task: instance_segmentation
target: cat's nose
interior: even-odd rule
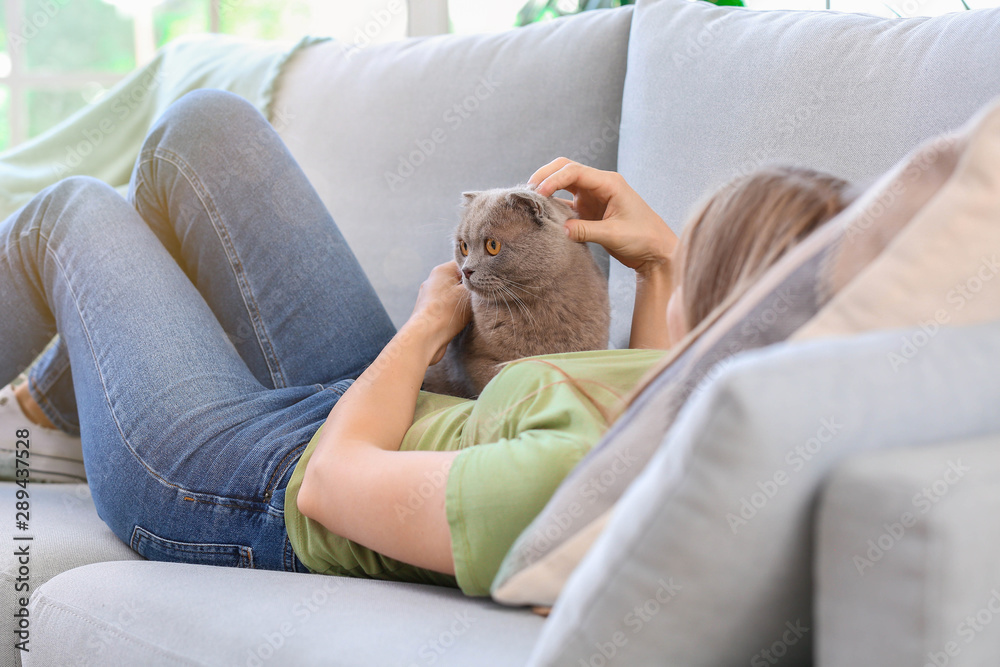
[[[474,269],[463,268],[463,272],[466,278],[469,278],[474,273]]]

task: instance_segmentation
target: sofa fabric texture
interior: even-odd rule
[[[87,484],[29,484],[31,539],[28,547],[27,580],[32,592],[58,574],[93,563],[143,559],[119,539],[98,516]],[[0,612],[2,619],[0,630],[6,638],[13,638],[16,625],[14,615],[20,595],[16,592],[21,563],[15,553],[14,542],[10,540],[11,547],[0,552],[0,580],[4,593],[0,598]],[[21,653],[14,646],[14,642],[5,640],[0,645],[0,665],[18,665]],[[0,483],[0,492],[4,507],[14,508],[16,485],[8,482]],[[34,648],[35,642],[30,642],[29,647]]]
[[[945,664],[954,667],[994,664],[1000,654],[1000,569],[1000,538],[991,521],[1000,511],[1000,432],[988,436],[938,444],[934,446],[872,453],[848,459],[831,472],[817,511],[815,562],[816,660],[822,667],[847,667],[863,664]]]

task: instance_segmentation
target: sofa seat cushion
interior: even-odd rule
[[[34,594],[29,608],[32,620],[31,651],[23,657],[25,667],[78,664],[139,665],[150,667],[161,665],[402,665],[523,665],[546,620],[526,610],[504,608],[487,600],[469,599],[453,588],[318,575],[146,561],[94,564],[68,571],[49,581]]]
[[[138,560],[142,558],[117,537],[98,516],[87,484],[51,484],[29,483],[29,530],[17,532],[16,537],[31,536],[31,541],[8,541],[0,556],[0,580],[4,593],[0,598],[0,633],[5,639],[0,645],[0,665],[18,665],[20,653],[8,639],[14,636],[14,614],[18,600],[25,593],[16,589],[14,584],[22,584],[19,559],[15,554],[15,546],[28,545],[27,582],[30,594],[51,578],[67,570],[88,564],[109,561]],[[3,506],[10,511],[9,521],[14,521],[15,493],[19,487],[14,482],[1,482],[0,495],[4,500]]]

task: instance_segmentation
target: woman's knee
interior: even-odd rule
[[[255,128],[269,125],[262,114],[246,99],[230,92],[218,89],[199,89],[187,93],[172,103],[163,114],[150,134],[151,139],[161,128],[165,130],[176,129],[178,132],[160,132],[161,136],[169,133],[171,140],[187,140],[194,144],[218,141],[219,135],[230,135],[238,137]]]
[[[129,206],[128,202],[111,186],[102,180],[87,175],[75,175],[64,178],[42,191],[39,195],[43,200],[47,209],[54,206],[59,211],[71,206],[84,206],[92,208],[114,208],[122,205]]]
[[[45,189],[37,195],[36,228],[51,242],[72,232],[77,235],[82,232],[100,237],[111,232],[115,221],[122,220],[132,223],[137,215],[133,207],[110,185],[94,177],[79,175],[65,178]]]
[[[273,160],[274,152],[283,150],[280,139],[271,125],[255,107],[242,97],[226,91],[215,89],[199,89],[186,94],[170,105],[151,130],[142,148],[142,155],[152,157],[157,149],[164,149],[197,171],[215,172],[232,168],[232,164],[240,164],[240,174],[249,179],[255,168],[265,169]]]

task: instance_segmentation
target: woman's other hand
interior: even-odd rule
[[[427,336],[434,352],[429,365],[439,362],[443,356],[449,342],[466,327],[471,318],[470,294],[461,282],[461,270],[454,260],[434,267],[428,277],[420,286],[415,306],[406,326],[419,328],[422,334]]]
[[[618,261],[641,274],[668,268],[677,243],[677,237],[665,223],[625,181],[621,175],[615,172],[598,170],[561,157],[538,169],[527,182],[544,196],[550,196],[558,190],[565,190],[575,195],[572,205],[579,218],[567,220],[565,226],[568,235],[573,241],[599,243]]]

